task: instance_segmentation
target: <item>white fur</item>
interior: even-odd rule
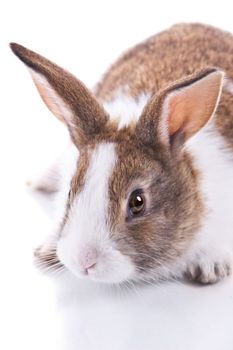
[[[225,78],[224,83],[224,90],[230,93],[231,94],[233,94],[233,81],[231,79],[227,78]]]
[[[85,276],[85,266],[90,264],[96,260],[96,266],[90,270],[88,276],[95,280],[109,282],[119,282],[130,277],[134,271],[133,265],[128,258],[115,249],[110,239],[110,229],[108,223],[108,206],[109,202],[108,193],[109,179],[117,159],[115,151],[115,145],[111,143],[99,144],[93,152],[91,157],[91,161],[86,175],[84,187],[75,200],[70,212],[68,221],[58,242],[57,253],[60,260],[75,274]]]
[[[206,274],[206,278],[215,281],[214,264],[218,263],[223,269],[226,265],[233,266],[233,217],[232,213],[233,203],[233,156],[231,151],[227,151],[224,139],[213,129],[211,124],[200,132],[187,143],[187,148],[194,157],[195,162],[201,174],[201,189],[207,210],[206,218],[202,227],[190,249],[181,260],[191,273],[194,268],[198,265],[202,268],[204,273]]]
[[[120,129],[130,124],[132,121],[137,122],[143,110],[151,95],[148,93],[142,93],[136,98],[132,97],[131,95],[124,92],[125,89],[119,89],[112,100],[104,103],[104,107],[109,114],[112,119],[115,119],[119,122],[118,127]]]

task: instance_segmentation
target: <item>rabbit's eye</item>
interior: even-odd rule
[[[128,209],[130,213],[131,216],[136,216],[143,213],[145,206],[145,198],[142,192],[143,191],[135,190],[131,195],[129,199],[128,205]]]

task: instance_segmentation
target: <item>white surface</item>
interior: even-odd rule
[[[150,1],[127,2],[122,0],[116,1],[45,1],[35,2],[27,0],[17,1],[1,1],[0,8],[0,75],[1,117],[0,140],[1,178],[0,184],[1,202],[1,232],[0,257],[1,261],[0,318],[1,327],[0,348],[5,350],[22,349],[26,350],[49,349],[58,349],[58,334],[55,327],[60,315],[55,310],[53,290],[49,280],[41,277],[36,273],[32,265],[32,247],[50,230],[51,222],[48,216],[39,203],[26,192],[24,182],[54,159],[66,142],[66,134],[62,127],[50,114],[43,105],[27,71],[23,66],[11,53],[7,46],[8,42],[15,41],[30,47],[67,68],[91,87],[100,75],[122,50],[146,37],[178,21],[202,21],[233,31],[231,2],[196,1],[192,3],[185,1],[165,1],[160,2]],[[85,295],[81,298],[81,288],[77,296],[81,306],[74,301],[72,308],[73,329],[68,321],[65,322],[66,327],[77,336],[76,328],[82,330],[79,349],[153,350],[214,349],[229,350],[233,349],[233,277],[222,283],[209,287],[173,285],[156,286],[139,292],[133,297],[104,298],[85,300]],[[70,315],[68,305],[63,310],[65,316]],[[148,339],[149,344],[142,343],[144,338]],[[72,344],[67,349],[72,350]]]
[[[152,350],[156,349],[167,350],[184,349],[197,350],[232,350],[233,344],[232,324],[233,318],[233,301],[232,290],[233,284],[232,280],[212,287],[202,287],[174,284],[150,287],[133,290],[128,296],[123,293],[119,296],[111,296],[107,294],[82,291],[82,285],[78,289],[74,301],[69,294],[68,301],[63,308],[62,316],[64,321],[63,329],[67,331],[67,341],[65,349],[105,350],[109,349],[120,350]]]

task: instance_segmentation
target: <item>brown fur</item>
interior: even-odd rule
[[[186,155],[177,158],[168,154],[165,149],[158,147],[152,149],[139,142],[137,138],[133,138],[131,141],[118,143],[117,148],[118,162],[111,177],[109,185],[109,195],[110,199],[109,216],[111,237],[121,252],[131,257],[140,273],[145,276],[145,268],[152,276],[155,269],[172,261],[184,251],[190,243],[200,225],[204,210],[201,196],[198,190],[198,173],[192,169],[191,159]],[[127,203],[129,195],[133,190],[138,188],[143,190],[147,204],[146,215],[133,219],[127,216]]]
[[[189,75],[209,66],[218,67],[225,71],[228,78],[233,79],[233,36],[229,33],[213,27],[200,24],[178,24],[165,31],[155,35],[144,42],[127,51],[110,69],[104,76],[102,80],[96,87],[96,94],[100,101],[112,100],[117,90],[125,88],[131,94],[136,97],[142,92],[154,92],[163,89],[174,81],[182,79],[185,75]],[[221,101],[216,120],[216,125],[219,131],[226,139],[229,146],[233,148],[233,108],[230,108],[233,96],[224,92]]]
[[[81,150],[81,151],[79,155],[78,166],[77,171],[72,179],[71,183],[70,196],[69,200],[72,202],[74,198],[82,189],[84,185],[85,179],[85,175],[89,166],[91,154],[93,148],[92,146],[88,146]]]
[[[213,27],[200,24],[178,24],[165,31],[155,35],[144,42],[127,51],[110,69],[104,76],[101,82],[96,89],[97,97],[104,101],[111,99],[116,91],[120,88],[125,87],[129,88],[129,93],[136,97],[143,91],[157,91],[163,89],[174,81],[182,79],[185,75],[189,75],[209,66],[219,67],[227,72],[227,76],[233,78],[232,66],[233,46],[233,39],[232,35]]]

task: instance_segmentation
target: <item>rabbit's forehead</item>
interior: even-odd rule
[[[129,141],[123,142],[102,142],[88,147],[80,155],[76,171],[71,183],[71,203],[85,199],[88,205],[98,202],[100,206],[102,198],[107,202],[114,201],[120,206],[119,202],[127,196],[128,192],[135,183],[140,182],[144,183],[145,177],[148,180],[152,171],[158,175],[161,171],[161,167],[159,163],[154,161],[152,167],[152,162],[148,153],[136,144],[136,143]],[[106,210],[106,214],[108,213],[110,206]]]
[[[132,181],[133,174],[137,169],[145,175],[146,169],[150,165],[142,163],[143,154],[139,154],[129,142],[125,142],[121,144],[113,142],[102,142],[86,149],[84,153],[80,155],[76,173],[73,178],[71,185],[71,202],[66,216],[64,217],[69,218],[68,222],[72,232],[78,229],[87,231],[85,237],[94,232],[108,234],[111,226],[112,228],[119,215],[121,215],[122,201],[126,196],[127,191]]]
[[[148,182],[149,177],[147,173],[151,173],[151,163],[147,155],[134,144],[130,142],[114,143],[116,142],[102,142],[85,150],[80,156],[76,172],[71,183],[71,215],[74,214],[78,220],[84,220],[84,218],[90,216],[87,225],[91,225],[90,219],[97,226],[97,221],[111,226],[116,221],[121,212],[122,204],[127,198],[129,190],[134,189],[131,187],[139,182],[145,184],[145,176]],[[157,174],[160,171],[159,166],[152,168]]]
[[[80,227],[78,226],[86,227],[88,232],[96,231],[98,227],[103,231],[106,220],[106,216],[108,211],[109,195],[109,180],[111,177],[117,161],[116,144],[112,142],[97,144],[93,149],[86,152],[84,156],[81,155],[78,165],[77,172],[73,179],[71,187],[72,196],[71,211],[69,217],[73,222],[74,227]],[[92,225],[93,230],[89,230]],[[77,218],[77,224],[75,222]]]
[[[106,187],[114,167],[117,161],[116,144],[113,142],[101,142],[86,148],[85,152],[80,154],[76,171],[71,183],[71,192],[73,199],[78,196],[84,191],[90,194],[94,187],[95,191],[104,186]]]

